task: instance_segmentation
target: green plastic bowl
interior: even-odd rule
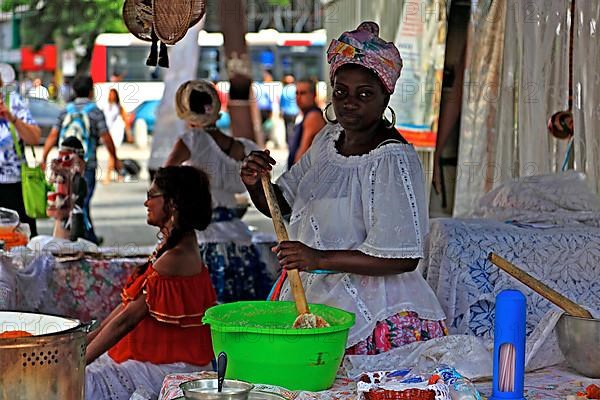
[[[309,305],[311,312],[324,318],[331,326],[326,328],[306,329],[295,329],[291,328],[297,316],[294,302],[244,301],[215,306],[206,311],[203,322],[210,325],[214,352],[218,354],[223,350],[227,355],[228,360],[226,377],[258,384],[268,384],[280,386],[292,390],[300,390],[315,391],[331,388],[344,355],[349,330],[354,324],[355,318],[354,314],[329,306],[314,304]]]

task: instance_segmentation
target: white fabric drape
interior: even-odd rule
[[[556,111],[567,109],[568,97],[569,16],[570,0],[556,0],[512,1],[485,0],[479,1],[472,14],[463,101],[454,216],[468,216],[474,211],[481,196],[502,183],[518,177],[552,173],[560,170],[568,142],[554,139],[547,133],[547,120]],[[600,177],[600,161],[595,154],[599,144],[596,131],[600,117],[598,107],[600,78],[597,69],[600,59],[596,28],[600,10],[600,2],[580,1],[576,3],[574,51],[574,85],[575,157],[574,168],[587,174],[591,187],[597,191]]]
[[[576,2],[574,49],[574,105],[575,151],[575,169],[585,172],[588,179],[588,183],[597,193],[600,189],[600,161],[598,156],[600,149],[600,68],[600,43],[598,37],[600,26],[598,26],[600,19],[600,2],[594,1],[581,0]]]
[[[486,178],[487,172],[485,166],[492,164],[497,132],[495,121],[497,101],[490,101],[498,97],[499,78],[504,40],[505,7],[501,6],[501,1],[489,0],[480,2],[477,8],[473,9],[469,34],[470,43],[467,49],[467,66],[464,79],[462,112],[455,200],[455,215],[467,214],[475,206],[478,196],[490,189]]]

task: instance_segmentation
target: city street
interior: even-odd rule
[[[121,159],[134,159],[141,165],[142,169],[139,179],[133,181],[121,182],[102,183],[103,175],[109,156],[104,147],[98,149],[99,168],[97,177],[98,181],[92,203],[91,213],[96,233],[104,238],[103,246],[121,246],[134,244],[141,246],[155,244],[157,239],[157,229],[146,224],[146,210],[143,204],[149,184],[149,178],[146,167],[147,160],[150,153],[150,146],[142,149],[129,144],[124,144],[119,148],[118,153]],[[254,230],[267,233],[273,233],[271,221],[259,212],[251,205],[243,219]],[[274,149],[271,153],[278,162],[275,172],[276,176],[282,172],[287,155],[287,151]],[[40,234],[51,235],[54,220],[38,220],[38,229]],[[49,156],[50,160],[56,153],[56,149]],[[41,147],[36,153],[41,155]]]

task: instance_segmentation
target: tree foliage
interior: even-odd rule
[[[53,43],[58,35],[63,39],[65,48],[71,48],[76,47],[85,49],[78,63],[78,70],[84,70],[88,68],[95,39],[98,34],[106,32],[127,32],[121,17],[122,0],[1,0],[2,11],[12,11],[21,17],[21,41],[23,45],[30,45],[36,48],[48,43]]]

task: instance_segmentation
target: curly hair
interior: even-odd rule
[[[210,192],[209,178],[206,173],[192,166],[170,166],[158,169],[153,182],[163,195],[165,212],[167,215],[173,211],[175,220],[173,228],[167,238],[166,243],[161,253],[176,246],[184,234],[194,230],[204,230],[210,224],[212,216],[212,198]]]

